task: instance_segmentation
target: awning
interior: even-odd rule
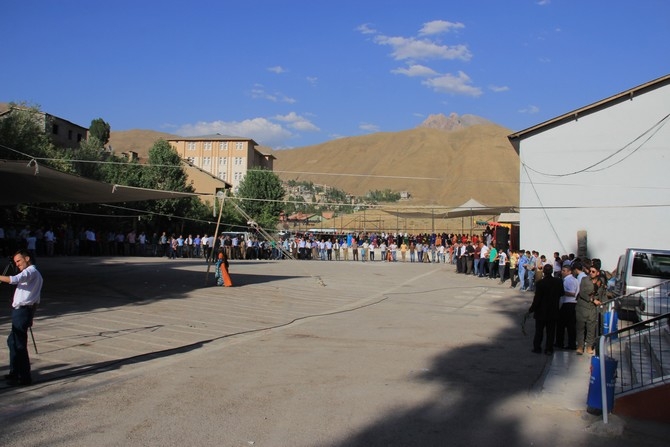
[[[199,194],[156,190],[117,185],[92,180],[58,171],[40,164],[34,161],[28,162],[24,160],[0,160],[0,186],[2,193],[0,197],[0,206],[7,206],[31,203],[112,203],[162,199],[169,199],[199,196]]]
[[[450,218],[465,217],[492,215],[497,215],[502,213],[514,211],[514,207],[506,206],[486,206],[473,199],[468,200],[468,201],[456,208],[449,210],[446,217]]]

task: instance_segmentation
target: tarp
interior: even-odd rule
[[[198,196],[198,194],[155,190],[116,185],[92,180],[59,171],[45,166],[34,161],[28,162],[24,160],[0,160],[0,206],[7,206],[31,203],[111,203],[180,198]]]
[[[452,209],[447,212],[447,218],[468,217],[472,216],[493,215],[497,215],[501,213],[510,212],[514,210],[514,208],[509,206],[486,206],[471,198],[471,199],[458,207]]]

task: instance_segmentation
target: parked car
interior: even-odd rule
[[[646,320],[670,312],[670,250],[629,248],[620,256],[613,280],[612,293],[614,297],[622,297],[618,302],[617,306],[619,319],[636,322]]]

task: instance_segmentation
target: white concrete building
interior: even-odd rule
[[[666,232],[670,222],[670,74],[603,100],[508,136],[520,157],[520,245],[522,249],[537,250],[551,259],[553,252],[580,254],[601,259],[605,270],[613,270],[620,254],[628,247],[670,249],[670,238]]]

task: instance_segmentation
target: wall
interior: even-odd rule
[[[666,85],[641,95],[522,140],[519,146],[520,162],[520,194],[521,248],[539,251],[549,257],[555,251],[562,253],[577,252],[577,235],[579,231],[587,231],[588,256],[601,258],[605,269],[614,269],[619,255],[628,246],[670,249],[670,239],[662,235],[670,217],[670,201],[667,194],[670,189],[669,161],[670,123],[668,118],[670,99],[670,86]]]

